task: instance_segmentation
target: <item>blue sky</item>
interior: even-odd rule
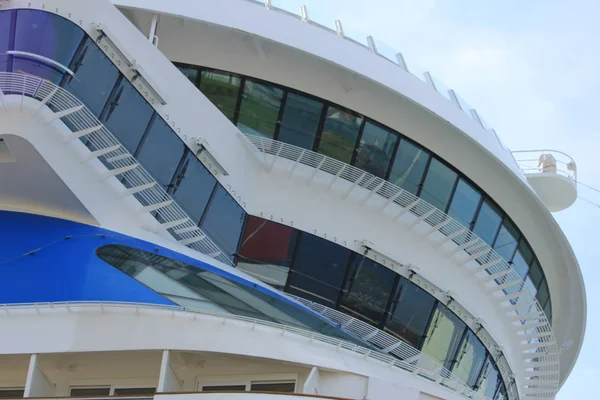
[[[600,48],[600,3],[596,0],[513,0],[491,1],[453,0],[271,0],[276,4],[295,9],[296,5],[306,4],[310,17],[320,21],[328,14],[341,20],[345,28],[365,32],[402,52],[407,60],[417,62],[467,100],[496,130],[504,142],[513,150],[546,148],[564,151],[577,161],[579,181],[600,189],[600,164],[597,160],[600,149]],[[597,361],[600,356],[600,328],[600,291],[593,289],[600,276],[600,272],[596,267],[600,254],[595,228],[600,222],[600,208],[579,200],[570,209],[553,214],[571,242],[579,261],[587,287],[588,315],[586,337],[577,365],[567,382],[557,396],[558,400],[581,398],[600,398],[600,394],[593,394],[600,371]],[[581,187],[579,195],[600,204],[600,194]]]

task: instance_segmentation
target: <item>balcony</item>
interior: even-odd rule
[[[523,171],[529,183],[538,195],[550,212],[556,212],[561,211],[571,206],[575,201],[577,197],[577,169],[575,161],[569,156],[562,152],[554,150],[534,150],[530,151],[512,151],[515,159],[519,166]]]

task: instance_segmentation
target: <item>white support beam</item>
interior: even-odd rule
[[[159,375],[158,383],[156,393],[167,392],[181,392],[182,388],[181,383],[175,371],[171,362],[171,355],[169,350],[163,350],[160,370]]]
[[[41,370],[38,364],[38,354],[32,354],[30,358],[29,366],[25,386],[24,397],[51,397],[55,395],[55,387]]]
[[[198,231],[201,229],[197,226],[192,226],[194,227],[190,227],[179,229],[174,230],[174,233],[179,234],[184,234],[196,231]]]
[[[417,218],[409,225],[409,229],[411,229],[413,228],[435,213],[436,211],[436,209],[434,207],[433,209],[427,212],[421,216]]]
[[[106,162],[111,163],[112,163],[123,160],[128,158],[132,158],[134,157],[130,154],[122,154],[122,155],[111,157],[106,159]]]
[[[118,145],[111,146],[103,149],[97,150],[92,152],[84,158],[80,163],[84,163],[93,159],[97,158],[115,151],[122,147],[119,143]]]
[[[46,124],[56,120],[72,114],[77,112],[83,109],[84,105],[82,103],[81,105],[77,106],[58,112],[55,113],[46,118],[44,122]]]
[[[539,327],[546,326],[548,322],[543,321],[543,322],[534,323],[526,324],[521,324],[515,325],[513,326],[513,330],[517,332],[524,332],[530,329],[533,329]]]
[[[2,103],[2,105],[5,111],[8,111],[6,105],[4,101],[4,96],[5,96],[3,91],[0,88],[0,103]]]
[[[482,270],[486,270],[491,268],[498,264],[499,264],[505,261],[501,258],[497,258],[493,260],[491,260],[489,261],[483,264],[482,264],[476,268],[477,272],[481,271]]]
[[[516,311],[517,310],[527,308],[528,310],[531,306],[535,305],[535,301],[530,301],[532,302],[526,302],[520,303],[522,302],[518,302],[515,304],[510,304],[503,305],[503,307],[507,313]]]
[[[178,220],[160,224],[159,229],[161,230],[165,230],[176,227],[190,221],[190,219],[189,218],[186,218]]]
[[[324,163],[326,161],[327,157],[323,157],[322,159],[314,169],[313,173],[312,173],[310,178],[307,183],[307,184],[311,183],[316,175],[320,170],[320,169]],[[283,147],[282,145],[281,147]]]
[[[487,283],[493,282],[497,279],[499,279],[509,274],[512,270],[511,269],[507,269],[497,273],[489,275],[487,275],[481,278],[477,278],[484,284],[488,284]]]
[[[52,98],[57,92],[59,89],[59,87],[57,86],[43,99],[42,100],[39,105],[35,112],[31,115],[32,117],[36,115]]]
[[[374,195],[378,192],[377,191],[383,187],[386,182],[385,180],[382,180],[379,185],[378,185],[373,189],[370,192],[365,198],[365,199],[362,204],[366,204],[372,197]]]
[[[418,205],[421,200],[418,197],[417,199],[405,207],[397,214],[396,215],[394,219],[394,222],[398,221],[402,216],[411,210],[417,205]]]
[[[444,227],[453,221],[452,219],[448,218],[446,220],[432,227],[423,234],[423,236],[427,237]]]
[[[298,158],[296,159],[294,164],[290,170],[288,174],[288,178],[292,176],[293,174],[293,173],[300,162],[306,151],[307,150],[303,149],[300,154]]]
[[[351,193],[358,185],[361,180],[367,175],[367,174],[366,170],[351,186],[344,194],[342,198],[344,199],[348,198],[348,197]]]
[[[120,168],[116,168],[108,171],[102,175],[102,179],[108,179],[108,178],[123,174],[127,172],[131,171],[140,167],[140,164],[134,164]]]
[[[103,128],[102,124],[86,129],[85,129],[74,132],[64,137],[63,142],[63,143],[67,143],[82,137],[93,133],[98,131]]]
[[[185,246],[195,243],[199,242],[205,239],[206,237],[205,235],[201,235],[199,236],[198,236],[186,239],[180,240],[177,242]]]
[[[172,204],[174,200],[168,200],[166,201],[147,206],[140,209],[140,213],[145,213],[152,212],[157,210],[168,206]]]
[[[449,242],[466,232],[468,232],[467,231],[466,227],[446,236],[443,240],[441,240],[437,247],[440,248],[444,245]]]
[[[507,282],[502,284],[496,285],[488,289],[487,290],[488,293],[492,294],[517,285],[522,285],[522,280],[515,280],[513,281]]]
[[[155,186],[157,182],[152,182],[150,183],[141,185],[125,190],[121,196],[123,198],[140,192],[151,188]]]

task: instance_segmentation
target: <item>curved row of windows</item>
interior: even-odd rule
[[[218,70],[177,63],[177,67],[244,133],[271,138],[317,152],[350,164],[391,182],[425,200],[465,225],[491,246],[520,274],[529,290],[537,295],[537,299],[551,321],[552,309],[547,283],[539,263],[526,239],[507,215],[486,194],[463,175],[440,158],[411,140],[369,118],[322,99],[285,87],[249,77]]]

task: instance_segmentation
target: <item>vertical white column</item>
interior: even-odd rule
[[[157,38],[156,34],[159,20],[159,16],[158,14],[154,14],[152,20],[148,40],[152,43],[156,46],[157,46]]]
[[[54,396],[55,387],[48,379],[39,367],[38,364],[38,354],[32,354],[30,360],[24,393],[24,397],[47,397]]]
[[[306,380],[303,387],[302,394],[314,394],[318,395],[319,394],[318,390],[319,386],[320,376],[319,371],[317,367],[313,367]]]
[[[159,381],[157,387],[157,393],[164,392],[181,392],[181,386],[180,381],[177,376],[170,362],[170,350],[163,350],[160,372],[159,377]]]

